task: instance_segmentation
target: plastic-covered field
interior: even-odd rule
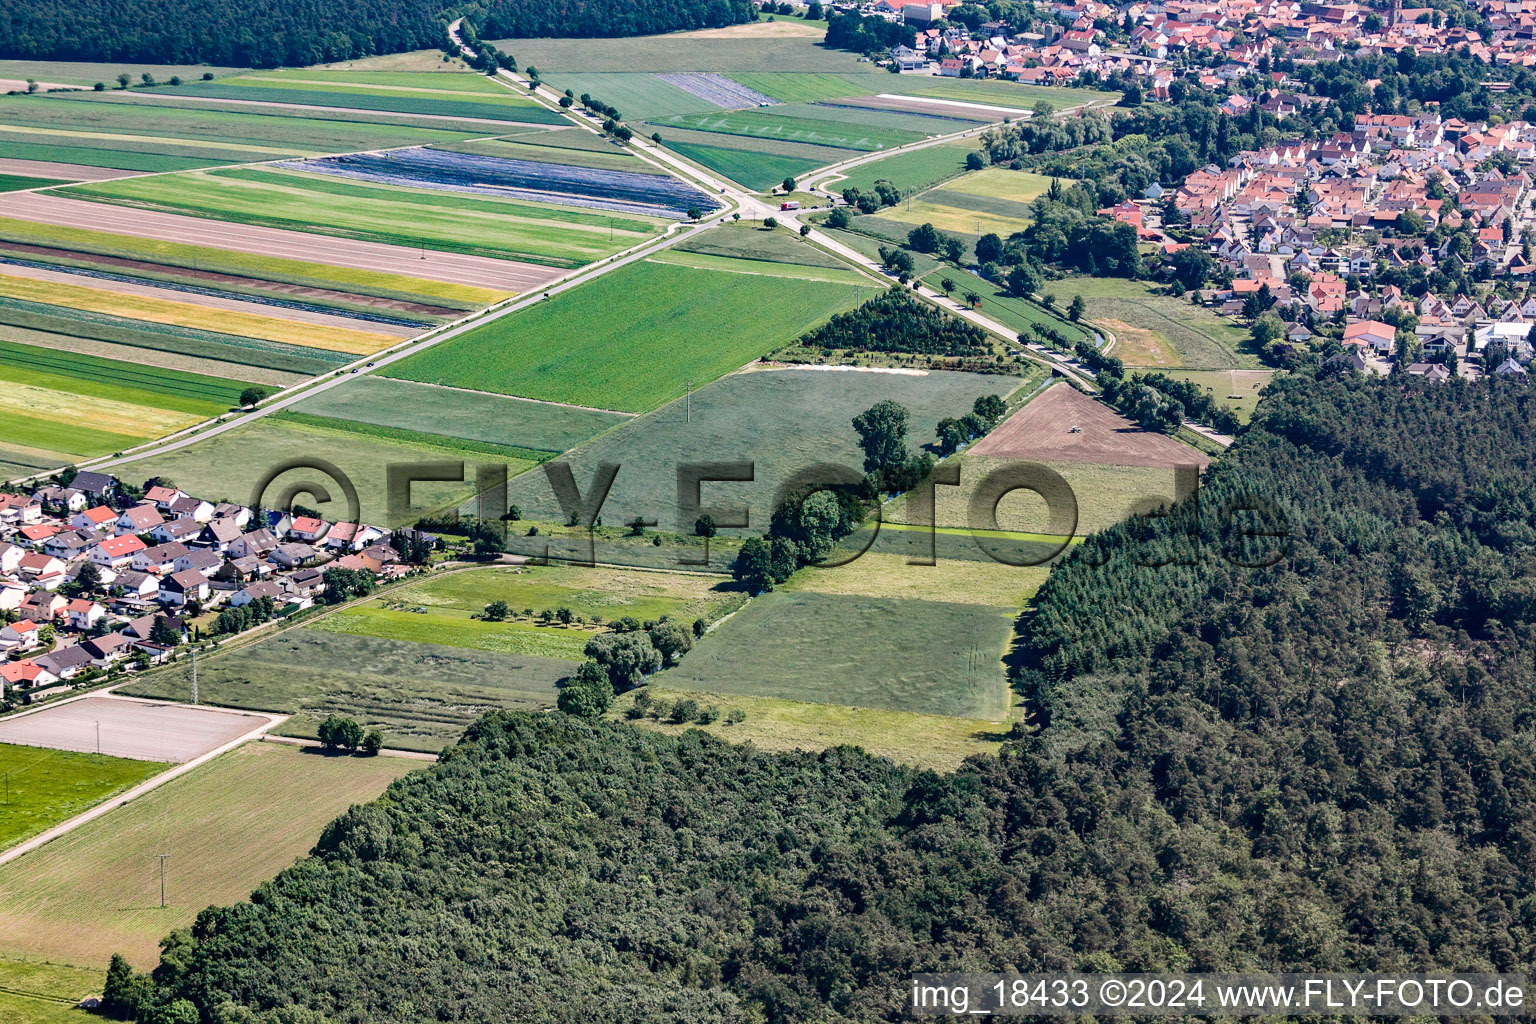
[[[364,153],[282,164],[295,169],[398,185],[506,196],[651,216],[684,217],[690,208],[709,210],[720,204],[703,192],[675,179],[657,175],[417,148],[375,153]]]
[[[734,81],[718,73],[702,72],[659,73],[656,77],[716,106],[725,109],[777,105],[780,101],[771,96]]]

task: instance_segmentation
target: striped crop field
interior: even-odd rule
[[[682,114],[653,121],[657,126],[687,128],[700,131],[757,138],[784,140],[861,151],[881,150],[920,141],[927,136],[923,133],[904,129],[867,127],[852,116],[845,121],[783,115],[767,109],[727,112]]]
[[[0,273],[0,297],[60,306],[141,321],[221,333],[227,333],[286,344],[363,355],[377,351],[399,341],[395,336],[372,332],[318,326],[283,319],[68,284],[37,280]]]
[[[141,392],[153,396],[157,404],[173,402],[192,411],[220,412],[237,405],[245,385],[241,382],[69,352],[56,351],[28,345],[9,344],[0,349],[0,366],[4,366],[9,379],[36,384],[68,383],[65,389],[84,394],[121,395],[126,392]]]

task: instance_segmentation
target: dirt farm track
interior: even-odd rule
[[[973,455],[1141,467],[1208,466],[1210,457],[1165,435],[1140,429],[1123,417],[1066,384],[1057,383],[1022,408],[970,450]]]

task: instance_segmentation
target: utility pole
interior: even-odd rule
[[[160,906],[163,910],[167,905],[166,901],[165,880],[165,863],[170,855],[168,854],[157,855],[160,868]]]

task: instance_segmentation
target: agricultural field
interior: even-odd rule
[[[758,597],[703,638],[681,664],[657,677],[657,685],[672,688],[986,720],[1001,724],[1009,714],[1010,699],[1001,663],[1017,609],[897,598],[870,598],[776,591]]]
[[[573,567],[521,567],[487,569],[428,580],[317,620],[309,629],[397,641],[423,643],[512,655],[580,662],[586,642],[603,629],[599,625],[628,615],[642,621],[667,617],[688,625],[699,619],[714,619],[741,601],[741,595],[714,576]],[[485,621],[481,616],[486,605],[497,600],[506,601],[513,614],[504,622]],[[569,626],[542,624],[541,613],[567,607],[577,619]]]
[[[164,65],[129,63],[101,63],[46,61],[0,60],[0,79],[32,80],[91,88],[98,81],[115,87],[117,75],[127,73],[134,82],[140,82],[142,74],[148,73],[158,80],[168,79],[171,75],[178,75],[184,79],[199,78],[206,73],[222,76],[243,72],[247,69],[205,65]]]
[[[763,750],[818,750],[841,745],[857,746],[874,755],[937,771],[954,771],[965,758],[976,754],[996,754],[1008,730],[995,721],[786,700],[768,697],[674,689],[655,683],[646,688],[654,700],[670,707],[683,700],[692,700],[702,707],[715,707],[722,716],[710,725],[678,724],[647,718],[628,720],[626,713],[635,698],[628,693],[617,700],[611,715],[664,733],[679,734],[690,729],[701,729],[731,743],[749,743]],[[742,721],[727,724],[725,717],[735,710],[745,715]]]
[[[0,742],[105,755],[157,763],[184,763],[243,737],[266,724],[264,717],[208,708],[169,705],[125,698],[114,694],[92,694],[79,700],[58,702],[33,713],[0,720]]]
[[[571,130],[552,130],[540,133],[470,141],[432,148],[443,151],[534,162],[545,165],[554,164],[610,171],[623,171],[665,177],[665,171],[637,157],[630,151],[586,132]],[[586,140],[594,140],[589,144],[572,145]]]
[[[0,794],[0,853],[33,835],[38,834],[167,769],[167,764],[0,742],[0,774],[6,779]]]
[[[309,851],[325,824],[354,804],[375,799],[388,784],[422,763],[394,757],[329,757],[299,748],[271,743],[249,743],[0,868],[0,953],[103,969],[112,953],[123,952],[138,968],[147,969],[159,962],[159,940],[174,928],[187,926],[204,907],[246,899],[256,887]],[[159,860],[166,854],[166,907],[160,907]]]
[[[800,115],[782,114],[771,108],[764,110],[684,114],[654,119],[650,122],[665,134],[668,127],[775,141],[786,141],[860,151],[871,151],[892,148],[923,140],[924,133],[907,129],[871,127],[861,123],[851,114],[847,120],[828,120]]]
[[[671,176],[573,166],[567,164],[419,148],[377,153],[356,154],[278,165],[296,170],[377,183],[528,200],[645,217],[683,219],[691,210],[708,211],[718,207],[718,201],[696,188]]]
[[[687,402],[674,402],[587,443],[568,456],[575,479],[585,487],[598,464],[606,462],[621,465],[602,511],[606,523],[630,522],[637,516],[656,521],[659,530],[692,533],[693,517],[678,521],[676,467],[683,462],[752,462],[755,471],[752,482],[709,482],[702,486],[702,504],[727,509],[746,508],[752,531],[765,530],[777,489],[798,471],[823,464],[837,464],[861,473],[862,458],[851,419],[883,398],[898,401],[910,411],[909,443],[914,447],[931,442],[939,419],[964,414],[981,395],[1010,393],[1019,383],[1015,378],[941,371],[899,373],[800,369],[759,369],[730,375],[696,391]],[[559,521],[563,518],[543,472],[512,481],[508,493],[529,520]],[[543,535],[526,541],[542,549]],[[619,550],[611,558],[629,557]]]
[[[76,1005],[91,995],[101,993],[103,972],[36,960],[0,958],[0,1024],[88,1024],[94,1018]]]
[[[663,35],[607,39],[515,39],[494,41],[498,48],[515,55],[523,67],[536,66],[547,80],[562,72],[627,72],[711,71],[726,73],[749,71],[845,71],[859,67],[853,55],[817,46],[825,30],[790,19]]]
[[[669,149],[711,171],[718,173],[751,190],[767,191],[788,177],[796,177],[823,165],[829,161],[801,156],[759,152],[751,149],[675,140],[672,136],[676,133],[668,133],[666,144]]]
[[[569,90],[578,98],[585,94],[618,109],[626,120],[637,122],[683,114],[717,109],[717,105],[669,81],[661,75],[641,72],[596,72],[592,73],[552,73],[544,80],[557,90]],[[743,103],[739,106],[755,106],[750,103]]]
[[[785,228],[768,229],[754,224],[729,224],[689,238],[674,246],[672,252],[694,252],[730,258],[846,270],[847,264],[823,250],[801,241]]]
[[[1262,368],[1256,355],[1249,351],[1248,333],[1230,320],[1184,299],[1163,295],[1147,283],[1115,278],[1070,277],[1051,283],[1059,299],[1066,301],[1073,295],[1083,295],[1089,319],[1103,323],[1126,344],[1124,352],[1117,348],[1113,353],[1132,366],[1176,367],[1213,370]]]
[[[848,169],[842,176],[826,182],[835,192],[847,187],[871,190],[877,180],[888,180],[904,194],[915,193],[963,173],[966,154],[974,148],[974,143],[955,142],[931,146],[874,160]]]
[[[581,266],[652,237],[660,226],[657,220],[632,216],[623,218],[537,203],[348,180],[285,169],[249,168],[119,180],[74,186],[64,192],[77,197],[159,211],[405,247],[410,246],[566,268]]]
[[[305,626],[239,648],[222,650],[199,661],[199,696],[203,701],[231,707],[284,712],[293,716],[275,731],[285,735],[314,739],[319,723],[332,713],[352,717],[368,728],[381,728],[391,748],[434,752],[451,743],[479,716],[495,708],[546,709],[555,706],[556,682],[572,673],[575,662],[327,631]],[[143,677],[125,689],[136,695],[185,700],[191,691],[188,668],[184,663]],[[306,667],[302,674],[293,670],[296,663]]]
[[[108,466],[106,470],[136,482],[154,476],[168,476],[190,493],[248,504],[256,497],[251,493],[269,469],[299,457],[322,458],[337,466],[355,486],[362,520],[383,527],[412,522],[423,512],[453,505],[474,493],[475,466],[501,464],[514,476],[537,462],[532,455],[513,454],[438,435],[392,436],[366,424],[354,425],[345,420],[301,418],[298,414],[279,414],[242,426],[180,449]],[[437,462],[466,463],[467,480],[461,483],[417,483],[412,490],[413,507],[391,518],[387,495],[386,467],[399,462]],[[350,511],[337,483],[319,480],[331,495],[331,501],[305,500],[334,520],[350,518]],[[270,484],[268,498],[293,479],[315,479],[319,473],[283,477]]]
[[[1208,392],[1215,401],[1232,409],[1243,424],[1249,421],[1258,403],[1264,387],[1274,375],[1274,370],[1248,370],[1202,371],[1174,370],[1169,372],[1169,376],[1194,383]]]
[[[358,377],[300,402],[294,408],[297,413],[552,453],[563,452],[598,434],[628,422],[628,415],[369,375]]]
[[[1037,459],[1119,466],[1168,467],[1209,464],[1210,458],[1160,433],[1142,430],[1107,406],[1085,396],[1067,384],[1058,383],[1031,401],[970,448],[969,453],[1011,459]]]
[[[634,263],[512,316],[505,317],[386,368],[389,376],[610,410],[642,412],[672,400],[763,355],[867,296],[873,287],[853,272],[682,253],[694,266],[654,258]]]
[[[32,177],[0,173],[0,192],[11,192],[50,186],[66,183],[56,179]]]

